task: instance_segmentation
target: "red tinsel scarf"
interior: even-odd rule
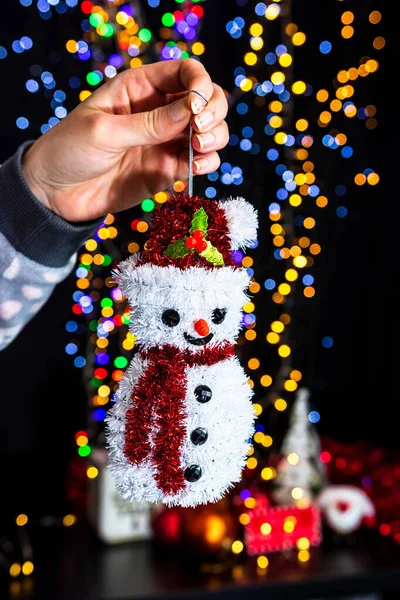
[[[208,349],[204,348],[194,354],[188,350],[181,351],[175,347],[168,345],[158,348],[153,348],[146,352],[142,352],[141,356],[149,361],[145,370],[139,379],[132,393],[133,406],[126,412],[124,454],[132,464],[137,465],[149,456],[155,469],[155,478],[158,487],[165,494],[175,494],[185,487],[184,471],[181,467],[181,449],[186,433],[186,414],[185,407],[186,385],[186,369],[191,366],[210,366],[218,362],[234,356],[234,347],[230,343],[222,346]],[[154,430],[154,437],[152,445],[149,438]]]

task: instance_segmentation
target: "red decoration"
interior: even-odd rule
[[[400,544],[400,521],[399,517],[400,495],[400,454],[381,447],[377,447],[366,441],[361,441],[346,444],[325,436],[322,440],[321,460],[326,464],[329,482],[333,484],[349,484],[360,488],[367,494],[375,506],[376,514],[375,518],[365,520],[364,524],[377,529],[381,535],[391,537],[393,541]]]
[[[313,503],[302,509],[294,506],[271,507],[266,497],[260,495],[255,497],[256,501],[256,507],[248,512],[251,521],[245,526],[245,545],[249,555],[256,555],[269,552],[273,552],[296,547],[299,538],[307,538],[310,544],[315,546],[321,544],[321,517],[320,510]]]
[[[203,240],[205,236],[204,237],[204,232],[201,230],[196,230],[193,232],[193,236],[197,242]]]
[[[199,253],[204,252],[207,248],[207,244],[204,240],[201,240],[197,241],[197,247]]]
[[[202,337],[207,336],[210,330],[207,321],[203,319],[199,319],[199,320],[195,322],[194,327],[195,331]]]
[[[182,523],[183,519],[182,510],[179,508],[167,508],[164,506],[159,506],[153,511],[151,524],[154,537],[156,540],[164,544],[171,545],[175,545],[182,542]]]
[[[208,217],[207,238],[214,247],[222,254],[225,266],[230,266],[235,269],[242,268],[236,264],[232,258],[228,224],[224,210],[215,202],[200,197],[174,196],[158,210],[154,214],[154,221],[152,225],[152,231],[149,236],[142,254],[142,263],[164,266],[173,265],[183,269],[193,266],[197,266],[209,269],[216,268],[213,264],[199,254],[202,250],[197,246],[198,252],[189,253],[182,257],[170,257],[165,254],[167,247],[171,244],[186,237],[191,228],[193,216],[198,209],[204,208]],[[207,246],[202,246],[204,251]],[[201,245],[203,240],[198,241]]]
[[[212,348],[205,347],[196,353],[181,351],[170,345],[153,348],[143,353],[143,357],[149,360],[146,370],[139,379],[132,396],[135,405],[126,412],[126,420],[124,454],[132,464],[137,464],[150,455],[156,472],[155,477],[158,487],[166,494],[175,494],[185,487],[184,472],[180,465],[180,452],[183,440],[186,433],[184,403],[186,391],[186,370],[188,366],[201,365],[210,366],[235,355],[234,345],[226,344]],[[152,449],[150,442],[150,436],[155,424],[157,432]]]
[[[196,247],[197,245],[197,240],[193,237],[188,237],[185,242],[185,245],[190,249],[192,249]]]

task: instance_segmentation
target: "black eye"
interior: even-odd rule
[[[213,323],[218,324],[222,323],[225,318],[227,311],[228,310],[224,308],[222,309],[218,308],[213,311],[211,319]]]
[[[162,316],[162,320],[164,324],[170,327],[174,327],[178,325],[180,321],[180,316],[178,312],[176,310],[172,309],[168,309],[163,312]]]

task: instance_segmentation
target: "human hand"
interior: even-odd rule
[[[220,163],[217,151],[227,144],[229,134],[226,122],[227,102],[223,90],[213,82],[201,63],[192,58],[151,64],[124,71],[106,83],[70,113],[66,118],[39,138],[24,155],[22,167],[25,178],[34,195],[48,208],[66,220],[74,222],[91,220],[126,209],[137,204],[145,198],[168,188],[177,180],[186,180],[188,172],[188,152],[187,127],[193,114],[194,174],[205,174],[216,170]],[[209,100],[208,106],[197,94],[186,92],[191,89],[197,90]]]

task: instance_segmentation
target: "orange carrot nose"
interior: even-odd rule
[[[202,319],[200,319],[195,322],[194,327],[195,331],[201,336],[203,337],[207,335],[210,331],[209,326],[206,320]]]

